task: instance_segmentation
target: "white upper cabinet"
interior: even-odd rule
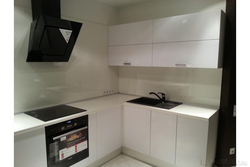
[[[223,54],[224,28],[225,16],[222,11],[214,11],[216,12],[211,12],[191,14],[171,17],[160,19],[154,20],[153,55],[153,63],[152,63],[154,67],[178,67],[205,68],[222,68]]]
[[[222,62],[222,60],[218,57],[219,51],[219,40],[207,40],[203,41],[196,41],[186,42],[168,43],[164,43],[154,44],[153,47],[153,66],[164,67],[183,67],[204,68],[216,68],[221,66]]]
[[[116,66],[152,66],[152,43],[151,45],[147,44],[142,44],[144,45],[138,45],[120,46],[115,46],[109,47],[109,65]]]
[[[119,25],[111,26],[109,28],[109,46],[125,45],[142,44],[147,44],[152,43],[152,38],[153,24],[153,20],[149,20],[151,21],[145,21],[133,23]]]
[[[213,11],[211,12],[199,13],[176,16],[147,21],[113,26],[109,27],[109,65],[118,66],[130,65],[134,66],[172,67],[211,68],[222,68],[224,32],[225,24],[225,13],[222,11]]]
[[[188,41],[197,40],[204,40],[219,39],[220,37],[221,14],[221,11],[217,11],[215,12],[211,12],[199,13],[183,15],[170,17],[159,19],[154,20],[153,41],[153,43],[168,42]]]

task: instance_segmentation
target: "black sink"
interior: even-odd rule
[[[155,107],[167,109],[170,109],[179,105],[183,103],[178,102],[168,101],[164,102],[166,103],[161,103],[161,101],[157,99],[149,98],[145,97],[141,97],[136,99],[134,99],[126,102],[137,104],[150,106]]]
[[[140,98],[139,98],[132,100],[126,102],[128,102],[138,104],[152,106],[156,105],[160,103],[161,103],[161,101],[157,99],[142,97]]]

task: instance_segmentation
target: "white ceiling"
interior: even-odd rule
[[[151,0],[96,0],[99,2],[104,3],[111,6],[116,7],[122,7],[135,4],[148,1],[153,1]]]

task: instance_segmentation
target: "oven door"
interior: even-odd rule
[[[88,157],[89,155],[89,151],[88,146],[89,148],[88,139],[88,128],[89,127],[85,126],[80,128],[72,130],[66,133],[60,134],[53,136],[47,136],[47,151],[48,167],[68,167]]]

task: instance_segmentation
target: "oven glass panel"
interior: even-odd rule
[[[84,150],[88,149],[88,142],[87,138],[88,134],[88,130],[87,127],[82,127],[84,128],[81,128],[59,136],[53,137],[53,143],[50,143],[49,148],[49,157],[56,163],[66,159],[70,160],[70,158],[71,156],[80,152]]]

